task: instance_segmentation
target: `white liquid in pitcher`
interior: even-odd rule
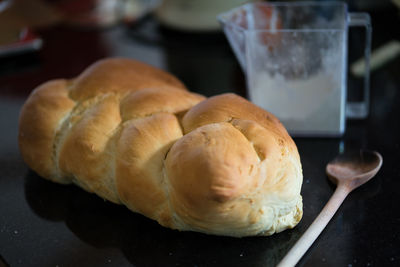
[[[341,101],[341,81],[325,73],[318,73],[306,79],[287,80],[281,74],[275,74],[273,77],[265,73],[256,73],[252,78],[251,89],[249,93],[251,101],[276,115],[288,129],[291,132],[308,132],[312,131],[321,132],[326,132],[337,129],[340,123]]]

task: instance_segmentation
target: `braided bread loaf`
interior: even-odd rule
[[[161,225],[175,229],[196,231],[213,234],[233,236],[268,235],[296,226],[302,216],[302,199],[300,195],[302,180],[302,170],[296,146],[279,121],[271,114],[257,107],[246,100],[233,94],[226,94],[208,98],[187,91],[181,82],[168,73],[136,61],[125,59],[106,59],[92,65],[76,78],[71,80],[55,80],[44,83],[34,90],[22,108],[19,127],[19,144],[23,159],[38,174],[52,181],[65,184],[73,183],[112,202],[125,205],[130,209],[158,221]]]

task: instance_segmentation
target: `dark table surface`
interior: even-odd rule
[[[383,168],[373,180],[350,194],[321,235],[300,262],[298,266],[400,266],[400,163],[400,57],[393,60],[371,74],[371,110],[368,119],[360,121],[348,121],[346,134],[340,138],[295,138],[301,157],[304,176],[302,191],[304,202],[304,217],[297,227],[269,237],[233,238],[212,236],[196,233],[175,231],[163,228],[156,223],[123,207],[109,203],[74,186],[63,186],[46,181],[28,169],[20,157],[17,144],[18,115],[23,102],[34,87],[47,80],[62,77],[73,77],[94,61],[103,57],[118,56],[135,58],[170,71],[182,79],[191,90],[207,95],[212,95],[224,92],[234,92],[246,96],[245,79],[225,39],[222,34],[185,34],[163,29],[150,17],[134,25],[119,25],[105,29],[82,29],[60,26],[42,29],[38,32],[45,42],[40,52],[0,59],[0,253],[3,263],[12,266],[256,266],[273,266],[279,261],[313,221],[336,188],[326,179],[325,166],[339,151],[362,148],[377,150],[384,156]],[[388,41],[399,37],[399,22],[397,10],[371,11],[374,29],[373,48],[377,47]],[[350,45],[350,60],[352,51],[360,51],[357,45]],[[358,85],[358,80],[349,84],[349,90]]]

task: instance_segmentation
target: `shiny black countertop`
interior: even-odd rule
[[[340,151],[363,148],[380,151],[384,159],[383,167],[375,178],[350,194],[326,228],[297,266],[400,266],[400,195],[398,191],[400,187],[400,57],[371,73],[371,110],[368,119],[360,121],[348,121],[345,135],[340,138],[294,138],[301,156],[304,178],[302,189],[304,208],[303,219],[296,228],[268,237],[235,238],[212,236],[190,232],[179,232],[161,227],[156,223],[121,206],[112,204],[75,186],[58,185],[44,180],[28,169],[20,157],[17,144],[18,120],[19,110],[30,91],[40,83],[53,78],[75,76],[95,60],[110,56],[132,57],[165,69],[177,75],[193,91],[208,95],[212,95],[224,92],[233,92],[246,96],[244,77],[227,43],[222,34],[184,34],[160,28],[148,18],[134,26],[119,25],[106,29],[78,29],[62,26],[43,29],[38,32],[44,40],[44,48],[36,53],[0,59],[0,265],[21,266],[264,266],[275,266],[316,217],[332,194],[335,188],[328,180],[325,174],[325,165]],[[388,34],[387,25],[400,25],[397,13],[393,11],[372,14],[374,24],[373,47],[377,47],[386,42],[399,36],[399,29],[394,29]]]

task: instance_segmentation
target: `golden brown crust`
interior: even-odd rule
[[[202,125],[214,122],[229,121],[236,118],[246,118],[254,121],[264,127],[281,135],[286,138],[287,134],[287,131],[277,118],[272,114],[258,107],[240,96],[231,93],[228,93],[212,97],[191,109],[185,116],[183,123],[185,128],[185,132],[188,132]]]
[[[206,99],[202,96],[187,91],[179,80],[167,73],[140,62],[126,59],[107,59],[95,63],[75,79],[51,81],[40,86],[32,93],[21,111],[19,138],[21,154],[28,165],[41,176],[60,183],[73,183],[110,201],[126,205],[129,209],[143,214],[170,228],[231,236],[268,235],[296,226],[302,215],[302,202],[300,194],[302,175],[300,160],[295,144],[277,118],[235,94],[226,94]]]
[[[183,135],[178,121],[174,115],[166,113],[159,113],[148,117],[129,121],[125,124],[120,137],[118,141],[116,159],[116,181],[120,198],[123,203],[131,209],[139,212],[153,219],[157,219],[157,214],[162,205],[166,203],[167,198],[164,186],[163,167],[165,156],[170,147]]]
[[[75,100],[82,100],[97,96],[99,94],[112,92],[122,94],[129,92],[136,91],[146,88],[156,88],[173,87],[186,90],[185,86],[175,77],[163,71],[141,62],[122,58],[112,58],[98,61],[85,70],[84,72],[75,79],[70,90],[70,97]]]
[[[19,142],[20,150],[25,161],[32,169],[40,175],[52,179],[56,179],[56,168],[53,159],[53,148],[55,136],[62,120],[75,105],[73,101],[68,98],[68,93],[65,80],[54,80],[43,84],[33,91],[21,110],[19,125]],[[62,179],[57,182],[63,182]]]
[[[172,207],[183,222],[193,227],[205,230],[209,225],[224,225],[227,216],[233,219],[229,224],[235,224],[239,218],[245,218],[246,214],[237,215],[236,213],[244,212],[234,208],[230,210],[227,204],[232,204],[248,192],[256,188],[255,172],[257,172],[258,158],[256,153],[246,138],[229,123],[223,122],[219,123],[208,124],[198,128],[177,141],[169,153],[166,160],[166,169],[170,184],[170,194]]]
[[[117,95],[113,94],[106,94],[96,104],[85,110],[76,123],[68,127],[68,134],[64,139],[62,144],[59,148],[59,164],[60,172],[66,177],[76,177],[73,181],[86,190],[90,192],[96,192],[96,194],[115,203],[119,203],[119,198],[116,191],[112,168],[114,157],[110,152],[115,144],[109,144],[113,139],[111,138],[121,121],[119,110],[119,99]],[[70,124],[70,121],[65,122]]]
[[[121,112],[124,121],[129,119],[145,117],[157,113],[162,112],[176,114],[186,111],[205,98],[203,96],[172,87],[165,87],[163,88],[149,88],[145,90],[135,91],[126,96],[121,103]]]

